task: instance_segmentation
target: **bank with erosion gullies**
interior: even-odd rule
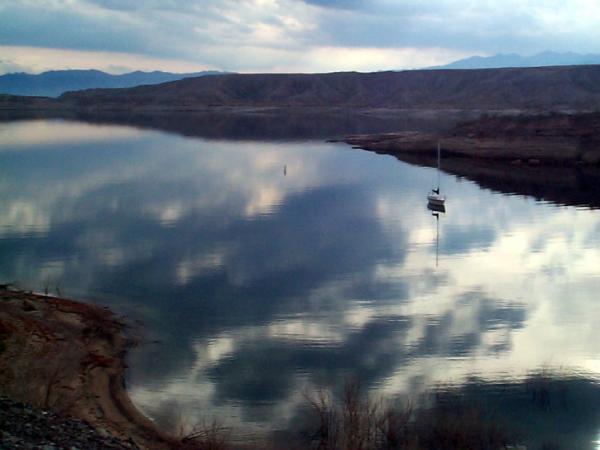
[[[3,420],[1,424],[3,438],[12,439],[14,448],[19,448],[18,443],[28,442],[32,445],[53,442],[56,448],[63,448],[60,440],[72,430],[73,434],[71,445],[77,445],[77,436],[89,433],[91,441],[84,441],[82,445],[97,445],[92,448],[138,448],[157,449],[172,448],[171,438],[157,429],[151,421],[137,410],[127,395],[124,382],[125,355],[132,342],[125,336],[123,323],[107,309],[70,300],[15,290],[3,285],[0,289],[0,394],[6,397],[5,403],[15,411],[11,421]],[[41,411],[50,410],[58,414],[57,418]],[[72,417],[75,422],[71,423],[63,417]],[[95,429],[88,431],[88,423]]]

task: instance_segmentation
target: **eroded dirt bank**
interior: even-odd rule
[[[129,398],[124,386],[125,354],[131,343],[124,334],[124,325],[108,309],[64,299],[13,290],[6,286],[0,286],[0,393],[14,400],[21,401],[39,408],[49,409],[87,422],[103,432],[143,449],[169,449],[169,437],[158,430],[151,421],[138,411]]]

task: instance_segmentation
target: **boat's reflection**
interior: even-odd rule
[[[432,211],[432,216],[436,217],[436,268],[439,264],[439,224],[440,214],[445,214],[446,210],[444,204],[438,205],[440,204],[432,204],[430,201],[427,206],[428,210]]]

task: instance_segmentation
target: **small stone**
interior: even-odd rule
[[[598,165],[600,162],[600,150],[591,150],[593,151],[588,151],[583,154],[582,157],[582,162],[586,164],[594,165]]]
[[[27,312],[36,311],[37,309],[32,303],[25,300],[23,302],[23,307],[22,305],[23,310]]]

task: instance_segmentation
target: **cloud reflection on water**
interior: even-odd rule
[[[161,345],[148,346],[133,354],[131,394],[145,411],[167,423],[176,410],[193,422],[209,408],[243,429],[246,423],[278,430],[294,419],[304,390],[320,386],[339,387],[345,378],[357,377],[373,390],[386,395],[415,394],[444,382],[459,386],[475,376],[489,383],[508,373],[517,378],[547,364],[600,375],[600,345],[594,335],[600,309],[594,298],[600,285],[598,244],[600,219],[596,211],[546,205],[518,196],[507,197],[478,189],[476,185],[444,176],[441,183],[448,196],[448,212],[440,221],[439,266],[435,265],[436,223],[422,203],[434,175],[431,170],[410,166],[386,157],[321,143],[222,142],[139,132],[136,136],[115,135],[104,140],[29,145],[26,151],[0,153],[6,176],[0,187],[0,272],[5,279],[17,280],[36,290],[48,277],[61,281],[68,294],[110,303],[120,311],[137,311]],[[53,122],[45,128],[67,129],[78,124]]]

